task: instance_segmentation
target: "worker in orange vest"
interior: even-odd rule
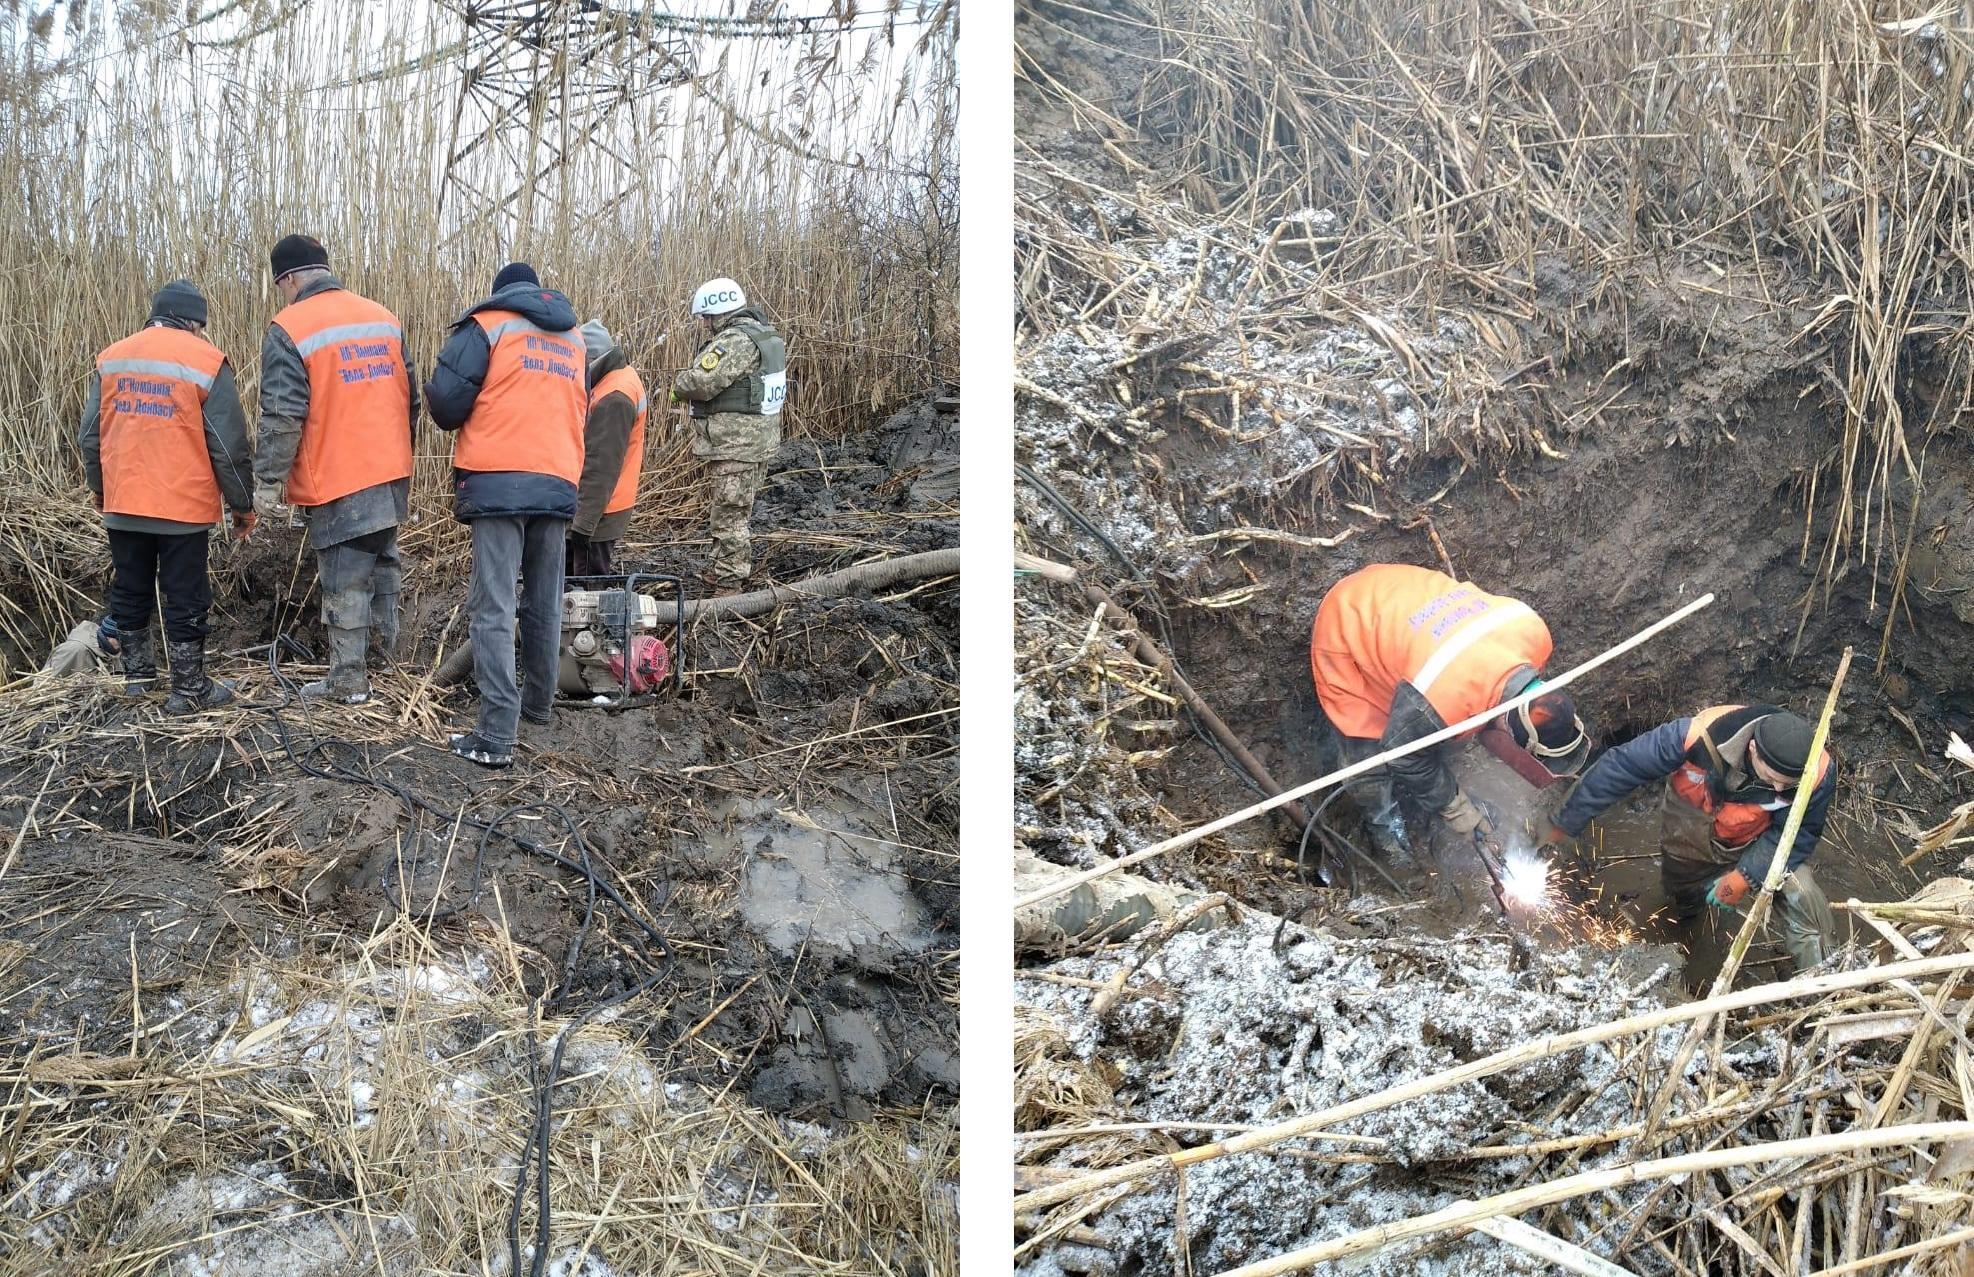
[[[1364,568],[1335,584],[1318,607],[1310,645],[1316,696],[1344,761],[1357,762],[1432,734],[1508,701],[1536,686],[1553,647],[1547,626],[1525,602],[1489,594],[1440,572],[1409,565],[1381,564]],[[1462,790],[1449,768],[1447,746],[1441,745],[1413,753],[1346,783],[1367,818],[1375,845],[1387,855],[1410,847],[1398,799],[1434,815],[1457,834],[1492,833],[1489,815]],[[1573,774],[1589,756],[1590,738],[1569,695],[1558,689],[1503,717],[1514,742],[1556,776]]]
[[[578,487],[577,506],[568,541],[566,571],[571,576],[606,575],[613,573],[614,546],[627,527],[635,504],[645,444],[648,403],[644,383],[601,321],[591,320],[583,326],[590,387],[582,474]]]
[[[105,523],[113,565],[108,614],[98,630],[104,652],[121,656],[128,693],[142,696],[152,691],[158,678],[151,624],[155,595],[161,593],[171,677],[166,713],[185,714],[232,701],[232,686],[205,673],[205,650],[211,594],[206,555],[210,528],[230,509],[234,539],[246,540],[254,526],[249,445],[233,373],[225,355],[203,336],[209,315],[206,298],[191,282],[177,279],[156,291],[145,327],[98,354],[86,394],[79,435],[86,480]]]
[[[1707,906],[1730,911],[1748,902],[1754,885],[1764,880],[1778,847],[1787,811],[1804,781],[1813,785],[1776,899],[1784,946],[1800,971],[1819,964],[1832,946],[1834,926],[1830,905],[1808,866],[1836,795],[1838,767],[1827,749],[1809,766],[1814,731],[1804,718],[1771,705],[1716,706],[1663,724],[1607,751],[1586,774],[1558,813],[1551,843],[1579,837],[1591,821],[1640,787],[1665,781],[1661,807],[1661,876],[1665,893],[1681,923],[1694,923]]]
[[[473,561],[467,606],[475,676],[481,698],[476,728],[450,737],[452,752],[485,768],[510,765],[520,717],[549,723],[558,670],[566,533],[576,512],[578,484],[584,468],[584,428],[589,402],[586,349],[573,306],[561,292],[543,287],[531,265],[511,262],[495,276],[491,296],[473,306],[455,323],[426,388],[426,402],[438,427],[459,433],[454,452],[455,517],[472,527]],[[517,575],[522,582],[518,605],[522,683],[516,684]]]
[[[281,238],[270,254],[275,286],[284,304],[267,329],[262,348],[255,505],[267,515],[286,503],[303,513],[316,556],[330,664],[326,678],[302,685],[302,696],[359,705],[371,695],[364,657],[372,639],[383,657],[391,656],[398,636],[401,569],[397,530],[407,515],[417,400],[401,323],[388,309],[349,290],[330,272],[328,254],[318,239],[298,234]]]

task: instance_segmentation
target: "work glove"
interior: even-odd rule
[[[1452,830],[1461,835],[1471,835],[1478,831],[1489,833],[1492,827],[1485,814],[1463,791],[1457,791],[1453,799],[1440,809],[1439,815]]]
[[[238,542],[244,542],[249,539],[257,521],[257,514],[252,510],[236,511],[231,514],[232,539]]]
[[[255,487],[253,498],[253,508],[255,513],[272,517],[283,507],[284,488],[280,484],[260,484]]]
[[[106,615],[98,621],[96,641],[98,648],[107,655],[116,656],[122,653],[122,642],[120,630],[114,618]]]
[[[1706,904],[1717,909],[1735,909],[1745,902],[1751,890],[1750,881],[1742,871],[1737,868],[1719,876],[1708,890]]]

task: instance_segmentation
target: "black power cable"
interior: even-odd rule
[[[655,989],[675,968],[675,955],[664,938],[597,869],[587,840],[573,817],[559,804],[543,800],[510,806],[487,822],[466,815],[465,804],[449,812],[390,777],[371,771],[358,746],[341,738],[318,736],[306,749],[298,750],[283,712],[285,699],[249,705],[268,712],[285,755],[301,772],[316,778],[384,790],[398,799],[414,817],[421,812],[480,831],[467,902],[439,914],[434,906],[431,918],[449,917],[476,903],[482,890],[486,855],[496,835],[521,849],[580,875],[587,885],[584,915],[564,957],[562,979],[547,999],[550,1008],[559,1008],[571,991],[580,951],[595,919],[599,893],[654,945],[657,958],[635,931],[627,938],[640,957],[653,968],[644,980],[585,1010],[558,1034],[545,1075],[539,1071],[537,1055],[530,1054],[531,1075],[536,1087],[535,1109],[510,1199],[508,1238],[511,1274],[520,1274],[520,1220],[531,1164],[536,1172],[537,1213],[530,1277],[544,1275],[550,1247],[549,1152],[553,1115],[553,1095],[568,1044],[575,1034],[599,1015]],[[581,859],[574,860],[503,828],[508,821],[531,812],[549,813],[560,821]],[[295,691],[294,681],[281,672],[279,661],[284,649],[306,656],[308,649],[283,632],[268,646],[268,673],[285,696]],[[332,750],[348,750],[357,762],[337,762]],[[541,999],[532,1003],[533,1019],[539,1028]]]

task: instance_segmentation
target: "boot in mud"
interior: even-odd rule
[[[125,680],[123,691],[126,696],[137,698],[149,696],[157,690],[158,675],[152,629],[147,628],[140,633],[121,635],[121,660]]]
[[[236,698],[231,683],[212,678],[205,673],[205,645],[203,639],[170,641],[167,646],[170,662],[172,691],[164,707],[167,714],[184,715],[228,704]]]
[[[373,595],[371,606],[371,622],[369,630],[369,646],[364,663],[368,669],[386,671],[396,669],[399,635],[399,619],[398,594],[394,593]]]
[[[368,629],[331,627],[328,632],[331,665],[325,678],[304,684],[299,691],[303,698],[349,705],[365,704],[370,696],[370,688],[365,666],[365,652],[368,641]]]

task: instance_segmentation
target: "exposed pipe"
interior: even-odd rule
[[[957,574],[960,569],[960,550],[956,547],[858,564],[838,571],[746,593],[686,601],[683,621],[722,616],[746,617],[765,613],[780,605],[806,600],[843,597],[859,589],[880,589],[906,581]],[[471,672],[472,663],[471,644],[463,644],[448,655],[435,672],[434,681],[440,686],[457,684]],[[671,624],[678,620],[676,603],[661,600],[656,608],[658,624]]]

